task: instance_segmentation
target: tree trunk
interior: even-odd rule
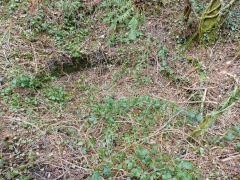
[[[226,19],[226,18],[228,15],[229,9],[236,5],[236,2],[240,0],[232,0],[225,6],[223,6],[222,1],[223,0],[211,0],[208,6],[202,15],[199,23],[199,27],[197,31],[187,42],[186,44],[186,48],[188,48],[193,40],[196,39],[198,39],[198,41],[202,41],[206,37],[209,42],[214,42],[216,39],[218,35],[218,32],[220,28]],[[189,3],[191,2],[188,0],[185,1]],[[187,8],[188,7],[184,8],[187,9]]]
[[[184,21],[187,22],[188,22],[189,17],[192,10],[192,3],[191,5],[190,0],[185,0],[185,6],[183,15],[184,17]]]
[[[237,84],[233,92],[231,94],[217,109],[206,115],[203,121],[199,125],[187,138],[188,141],[190,141],[194,142],[196,140],[194,139],[199,139],[199,136],[204,136],[206,132],[214,123],[218,118],[221,115],[226,111],[232,107],[235,103],[239,101],[240,97],[240,84]]]
[[[222,6],[220,0],[212,0],[207,8],[203,14],[200,21],[199,28],[199,40],[202,40],[203,38],[205,33],[207,33],[208,38],[210,41],[214,41],[215,40],[217,36],[218,30],[222,23],[219,21],[222,21],[223,22],[225,18],[223,20],[223,18],[220,14],[221,8]],[[219,23],[221,24],[218,24]]]

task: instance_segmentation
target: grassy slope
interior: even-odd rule
[[[93,14],[89,9],[79,8],[77,12],[78,3],[67,9],[55,8],[45,4],[42,12],[37,10],[38,15],[27,13],[29,5],[24,1],[20,3],[2,3],[0,27],[1,42],[0,63],[0,91],[0,139],[2,143],[0,147],[0,178],[61,179],[113,178],[124,179],[131,177],[146,179],[168,179],[172,178],[181,179],[205,178],[222,179],[239,179],[239,105],[235,105],[229,113],[225,113],[208,132],[204,139],[198,139],[200,145],[192,144],[185,140],[189,133],[201,120],[201,114],[205,114],[215,108],[232,90],[235,83],[234,77],[239,76],[239,60],[232,61],[237,51],[239,28],[230,31],[226,26],[215,45],[211,46],[192,44],[191,50],[185,53],[181,49],[184,39],[178,38],[182,25],[180,18],[182,5],[175,2],[167,2],[164,8],[161,4],[154,10],[146,8],[146,16],[144,25],[137,26],[137,37],[135,42],[131,40],[135,36],[128,36],[129,31],[135,30],[134,20],[130,23],[131,18],[136,12],[136,8],[131,11],[129,20],[123,20],[122,24],[117,24],[117,31],[108,32],[110,25],[105,18],[113,9],[105,4],[104,8],[97,6]],[[105,52],[110,60],[111,64],[104,64],[57,78],[47,78],[44,82],[34,77],[50,59],[61,59],[64,55],[77,57],[86,52],[95,52],[100,49]],[[231,27],[240,27],[232,21]],[[80,19],[76,14],[83,14]],[[205,97],[205,104],[201,103]]]

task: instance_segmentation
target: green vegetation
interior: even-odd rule
[[[135,0],[103,0],[87,2],[80,0],[73,1],[67,0],[56,1],[44,0],[8,0],[0,2],[0,179],[17,179],[21,180],[34,179],[135,179],[148,180],[161,179],[165,180],[192,179],[237,179],[239,164],[240,139],[239,104],[239,50],[240,10],[239,1],[214,1],[187,1],[183,2],[166,0],[141,1]],[[197,37],[202,41],[194,41]]]
[[[187,44],[187,48],[188,48],[193,39],[197,39],[201,41],[203,40],[207,40],[208,42],[213,43],[217,38],[219,34],[219,31],[226,19],[233,6],[237,6],[239,4],[238,0],[233,0],[229,2],[230,3],[224,1],[218,0],[211,0],[206,8],[202,14],[200,20],[199,27],[196,33],[188,40]],[[188,20],[190,13],[193,7],[194,9],[194,4],[192,7],[191,1],[187,1],[187,7],[190,7],[191,10],[188,11],[189,13],[186,14]]]

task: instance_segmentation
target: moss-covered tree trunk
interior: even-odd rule
[[[214,123],[218,118],[221,115],[226,111],[231,108],[234,104],[240,100],[240,84],[237,84],[235,88],[231,94],[222,104],[218,106],[218,108],[213,111],[212,112],[207,114],[204,119],[194,131],[192,132],[191,133],[187,139],[187,140],[191,141],[195,141],[197,139],[201,136],[204,136],[206,132]]]
[[[228,4],[224,6],[222,3],[224,1],[220,0],[211,0],[206,9],[203,13],[199,22],[199,27],[197,31],[188,41],[186,46],[188,48],[192,41],[192,40],[197,39],[198,41],[202,41],[205,38],[212,42],[217,38],[219,30],[226,18],[231,8],[236,5],[236,2],[240,0],[231,0]],[[185,12],[190,12],[189,7],[193,7],[189,5],[191,4],[189,0],[186,0],[186,3]],[[188,16],[190,14],[186,13],[183,15]]]
[[[212,0],[209,5],[206,9],[204,13],[202,15],[199,26],[199,39],[202,40],[202,37],[203,39],[205,33],[207,33],[208,37],[212,42],[217,37],[217,33],[221,23],[222,20],[222,22],[224,21],[224,17],[221,16],[220,13],[222,5],[221,4],[220,0]]]
[[[191,14],[192,9],[192,5],[190,1],[191,0],[185,0],[185,6],[183,15],[185,19],[183,20],[186,22],[188,22],[190,14]]]

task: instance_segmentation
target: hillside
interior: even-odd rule
[[[191,1],[191,7],[186,5],[187,1],[153,0],[149,1],[135,0],[102,0],[90,1],[78,0],[74,1],[66,0],[5,0],[0,2],[0,179],[18,179],[22,180],[33,179],[89,179],[93,180],[108,179],[139,179],[143,180],[154,179],[240,179],[240,43],[240,1],[214,1],[223,3],[219,9],[209,6],[209,1]],[[206,12],[217,13],[208,15],[214,18],[223,12],[224,6],[228,8],[216,25],[202,33],[201,24],[210,19],[205,17]],[[230,8],[225,4],[233,2]]]

